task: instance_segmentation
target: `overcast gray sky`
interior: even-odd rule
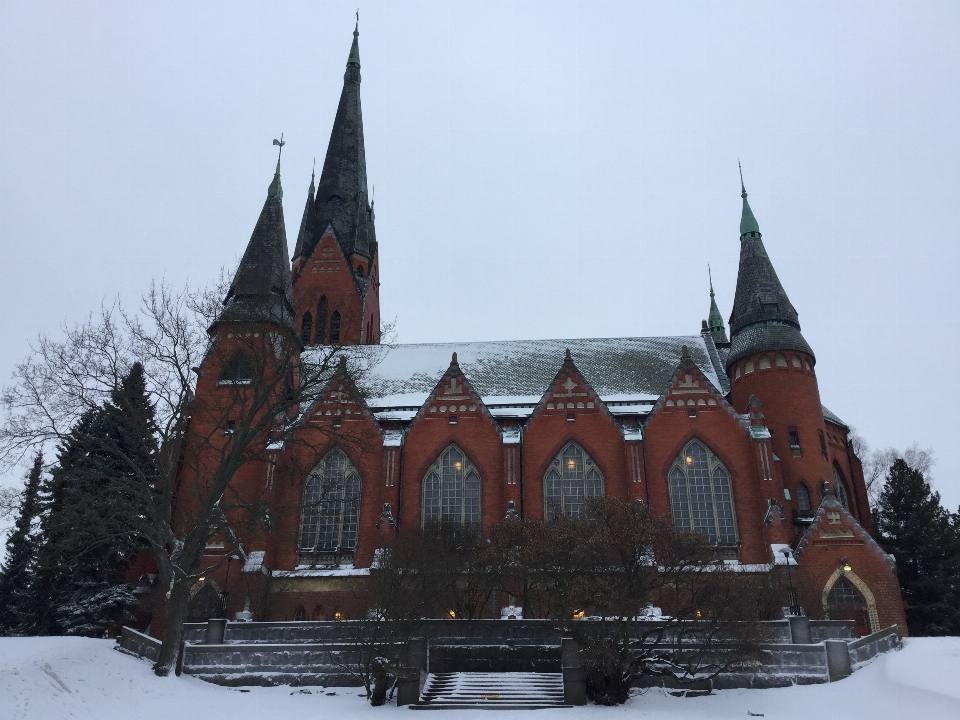
[[[958,276],[960,269],[960,3],[364,2],[360,3],[362,90],[368,173],[375,190],[384,318],[395,318],[399,342],[694,334],[708,311],[707,262],[711,263],[719,307],[729,317],[736,280],[740,209],[738,159],[770,255],[816,353],[822,401],[876,446],[930,446],[936,451],[935,484],[952,510],[960,503]],[[285,134],[282,177],[289,242],[294,243],[314,158],[322,162],[342,82],[358,0],[347,2],[3,2],[0,7],[0,376],[4,383],[36,334],[81,317],[114,294],[134,303],[153,277],[204,284],[240,256],[258,215],[276,162],[272,138]]]

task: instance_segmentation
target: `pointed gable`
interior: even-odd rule
[[[661,412],[686,414],[703,412],[724,411],[746,428],[746,424],[692,359],[687,346],[682,346],[680,362],[665,390],[658,400],[650,414],[648,421]]]
[[[362,394],[350,375],[344,357],[341,360],[329,381],[303,417],[308,424],[317,424],[329,422],[336,426],[363,419],[373,424],[381,435],[383,434],[375,417],[367,405]]]
[[[531,414],[531,421],[541,415],[545,416],[558,415],[563,416],[569,421],[575,421],[578,414],[603,414],[619,429],[619,424],[574,362],[569,349],[566,349],[564,360],[559,370]]]
[[[812,521],[800,538],[795,549],[795,556],[800,558],[804,551],[814,546],[840,548],[845,546],[860,545],[869,547],[893,567],[894,559],[885,552],[834,495],[830,494],[823,499]]]
[[[454,351],[449,367],[440,379],[413,420],[412,427],[425,417],[436,419],[444,419],[450,424],[457,424],[465,419],[483,417],[499,432],[499,426],[461,369]]]

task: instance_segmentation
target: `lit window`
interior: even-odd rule
[[[301,561],[315,564],[317,557],[322,555],[324,560],[334,553],[353,553],[357,541],[359,506],[361,484],[360,477],[355,467],[342,450],[334,448],[310,474],[304,489],[303,512],[300,537]]]
[[[480,475],[476,468],[456,445],[451,445],[442,453],[428,470],[423,483],[423,527],[436,524],[479,525],[480,519]]]
[[[544,485],[545,518],[551,519],[559,512],[574,518],[579,518],[583,516],[586,498],[601,497],[604,493],[604,485],[603,476],[592,459],[579,445],[571,442],[556,456],[545,474]]]
[[[674,461],[669,473],[669,484],[673,522],[675,527],[681,530],[692,530],[702,533],[711,544],[735,545],[737,541],[729,473],[717,456],[697,440],[692,440]]]

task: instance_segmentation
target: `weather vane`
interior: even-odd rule
[[[278,164],[282,153],[282,148],[285,144],[283,137],[283,132],[280,139],[273,139],[273,145],[278,146],[280,149],[278,153]]]

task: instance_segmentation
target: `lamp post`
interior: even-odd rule
[[[790,564],[791,552],[789,548],[783,548],[781,551],[784,556],[788,571],[789,591],[790,602],[789,611],[791,615],[800,616],[804,614],[803,608],[798,603],[795,588],[792,581],[792,573]]]

